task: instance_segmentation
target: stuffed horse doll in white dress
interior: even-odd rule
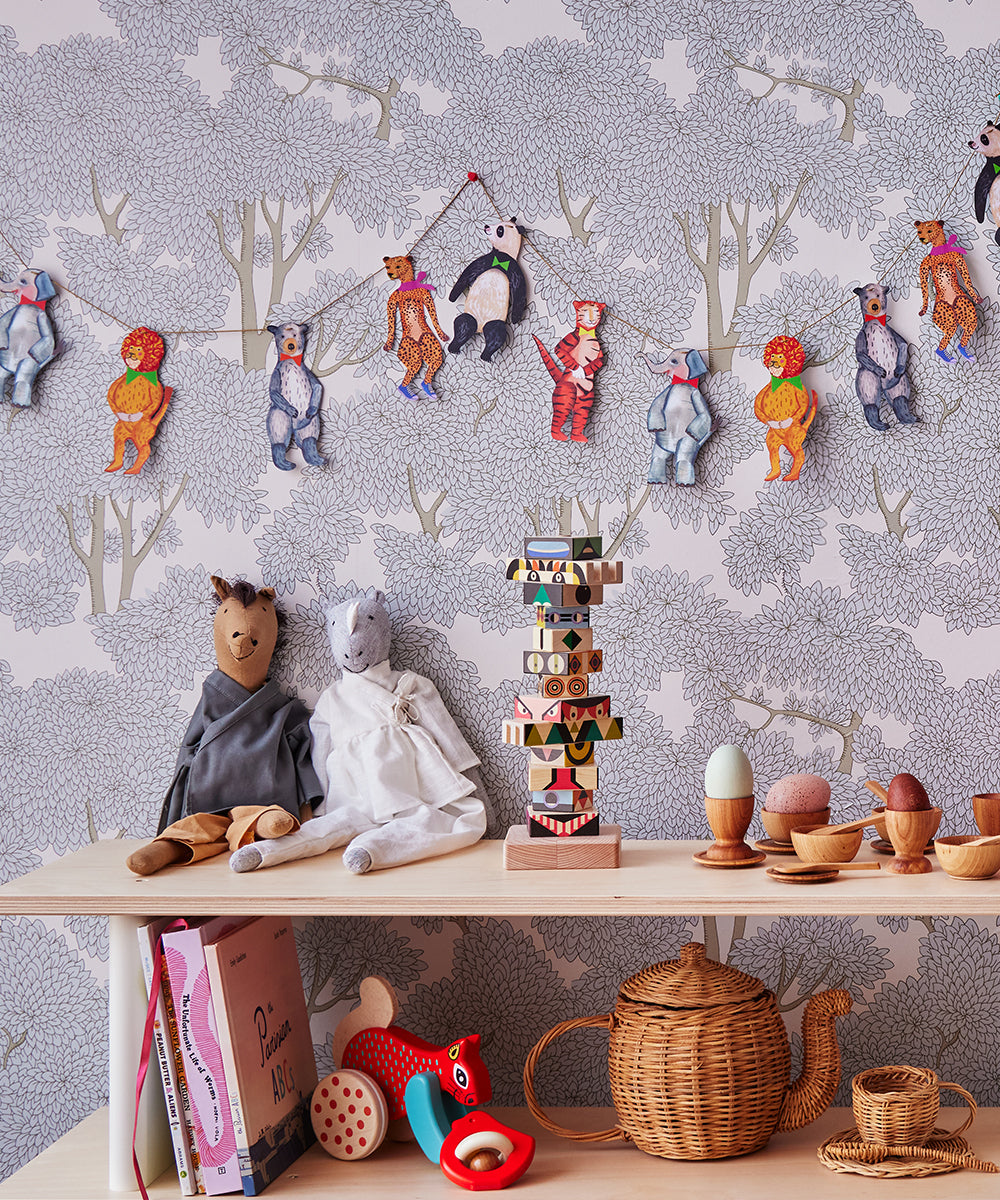
[[[485,798],[478,772],[479,760],[447,711],[435,686],[424,676],[392,669],[389,664],[390,626],[383,593],[370,588],[364,595],[327,610],[327,628],[333,655],[343,673],[320,697],[311,722],[313,764],[326,794],[311,819],[294,833],[273,841],[261,840],[235,851],[229,862],[235,871],[248,871],[346,846],[342,861],[355,873],[407,863],[461,848],[481,839],[488,825]]]

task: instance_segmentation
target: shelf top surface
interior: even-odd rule
[[[339,852],[243,874],[233,873],[225,855],[190,866],[169,868],[149,878],[136,877],[124,866],[127,855],[140,843],[110,840],[93,844],[0,887],[0,914],[224,915],[249,913],[283,915],[553,915],[718,914],[971,915],[1000,913],[1000,877],[983,881],[962,881],[947,876],[931,855],[933,870],[925,875],[895,876],[883,871],[843,872],[829,884],[789,885],[771,880],[762,867],[731,870],[707,869],[692,862],[692,854],[705,848],[705,841],[623,841],[620,868],[593,870],[504,871],[502,842],[489,840],[445,856],[358,877],[344,870]],[[857,861],[879,858],[865,845]],[[764,866],[791,861],[770,858]]]
[[[525,1110],[493,1109],[500,1120],[536,1136],[538,1146],[531,1168],[509,1193],[511,1200],[585,1200],[628,1196],[630,1200],[663,1200],[664,1196],[696,1200],[771,1200],[808,1194],[811,1200],[855,1200],[903,1196],[939,1200],[996,1200],[997,1175],[964,1170],[923,1179],[874,1180],[831,1172],[817,1160],[816,1149],[830,1134],[847,1130],[854,1122],[850,1109],[830,1109],[808,1127],[791,1133],[775,1133],[765,1149],[749,1156],[710,1161],[677,1161],[653,1157],[621,1142],[583,1145],[542,1132]],[[459,1200],[464,1195],[421,1155],[415,1144],[386,1143],[371,1157],[355,1164],[334,1160],[314,1146],[266,1190],[271,1200],[327,1200],[331,1196],[386,1200]],[[91,1116],[0,1187],[2,1200],[123,1200],[123,1194],[111,1192],[103,1179],[107,1141],[107,1113],[103,1110]],[[1000,1154],[1000,1109],[980,1109],[967,1138],[975,1154],[994,1161]],[[613,1111],[552,1109],[549,1115],[567,1127],[597,1129],[614,1124]],[[173,1169],[149,1184],[150,1200],[173,1200],[180,1195],[176,1173]],[[942,1110],[942,1126],[951,1128],[958,1123],[958,1109]]]

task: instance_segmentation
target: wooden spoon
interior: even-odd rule
[[[876,823],[883,814],[872,814],[868,817],[850,823],[835,825],[822,826],[810,830],[809,836],[824,836],[858,831]]]
[[[1000,835],[989,835],[979,837],[967,842],[961,844],[965,847],[974,847],[1000,844]]]
[[[869,871],[881,869],[881,864],[876,861],[871,862],[819,863],[777,864],[770,868],[773,872],[781,874],[805,874],[814,872],[837,871]]]
[[[888,798],[888,792],[881,784],[873,780],[869,780],[864,783],[865,788],[871,792],[881,801],[883,805],[887,804]]]

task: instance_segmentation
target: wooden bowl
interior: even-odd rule
[[[769,837],[775,842],[787,844],[791,844],[791,830],[795,827],[801,827],[804,823],[809,822],[816,826],[829,824],[830,808],[826,808],[812,813],[783,813],[773,812],[761,808],[760,815],[762,823]]]
[[[865,831],[859,830],[845,833],[827,834],[814,832],[823,829],[825,825],[815,824],[803,825],[792,828],[790,832],[792,843],[800,860],[810,863],[845,862],[852,861],[860,849]]]
[[[935,849],[938,861],[946,872],[953,877],[967,879],[986,879],[992,877],[1000,868],[1000,844],[974,847],[965,845],[976,835],[948,836],[935,839]]]

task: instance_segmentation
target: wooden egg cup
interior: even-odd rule
[[[744,839],[753,817],[755,802],[754,795],[734,799],[705,797],[705,805],[708,822],[716,841],[701,854],[705,861],[721,863],[758,862],[762,860],[762,854],[747,845]]]
[[[929,840],[933,838],[941,821],[942,809],[935,807],[925,810],[907,811],[887,810],[885,816],[888,836],[896,854],[886,868],[890,874],[919,874],[931,872],[932,866],[924,853]]]

